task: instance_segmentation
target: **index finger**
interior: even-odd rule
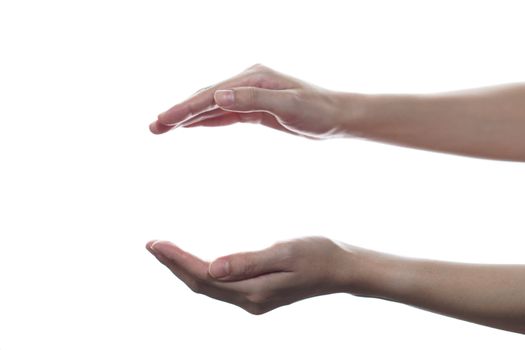
[[[217,107],[214,100],[214,92],[221,89],[245,85],[249,83],[247,76],[243,74],[240,74],[219,84],[206,88],[198,92],[186,100],[172,107],[158,116],[158,122],[167,126],[172,126],[193,117]]]
[[[180,278],[183,278],[179,274],[184,275],[193,276],[199,279],[204,279],[208,277],[207,272],[209,267],[208,263],[185,251],[184,251],[173,243],[166,241],[152,241],[147,244],[146,248],[173,272]]]
[[[211,278],[208,273],[209,267],[209,263],[187,252],[170,242],[164,241],[152,241],[147,244],[146,248],[162,263],[167,267],[181,280],[193,290],[198,285],[205,288],[202,292],[211,296],[215,296],[226,293],[243,294],[259,290],[264,287],[273,276],[273,274],[262,275],[257,277],[239,281],[228,281],[224,282]]]

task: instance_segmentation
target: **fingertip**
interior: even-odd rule
[[[184,252],[177,246],[171,242],[162,240],[157,240],[152,243],[150,247],[153,252],[158,253],[167,257],[180,256],[184,255]]]
[[[152,251],[153,249],[153,245],[159,240],[152,240],[148,242],[147,242],[145,246],[147,250]]]
[[[161,246],[172,245],[169,241],[157,240],[156,240],[151,244],[151,248],[155,250],[157,246],[158,247]]]
[[[173,126],[179,123],[187,117],[191,115],[191,113],[187,105],[183,104],[179,104],[172,107],[166,111],[161,113],[157,117],[158,123],[168,126]]]
[[[151,133],[155,134],[159,134],[156,124],[158,123],[155,121],[149,124],[149,129]]]
[[[161,134],[166,132],[176,127],[177,126],[171,126],[165,125],[161,123],[158,121],[153,121],[149,126],[149,130],[154,134]]]
[[[231,269],[230,263],[227,259],[223,258],[219,258],[210,263],[208,267],[208,274],[212,277],[216,279],[219,279],[227,277],[230,273]]]

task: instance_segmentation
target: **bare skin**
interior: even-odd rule
[[[278,243],[262,251],[238,253],[221,257],[211,262],[203,261],[167,241],[150,241],[146,247],[154,256],[195,292],[236,305],[253,314],[261,314],[303,299],[333,293],[349,293],[354,295],[387,299],[457,318],[510,331],[525,333],[525,265],[489,265],[456,263],[406,258],[386,254],[332,241],[322,237],[307,237]]]
[[[525,161],[525,84],[514,84],[444,93],[419,95],[369,95],[331,91],[285,75],[260,65],[255,65],[232,78],[204,89],[159,115],[157,120],[150,124],[150,130],[158,135],[179,127],[222,126],[240,122],[258,123],[291,134],[314,139],[337,137],[362,137],[383,142],[436,151],[501,160]],[[165,241],[150,241],[146,248],[194,291],[241,307],[251,313],[258,314],[307,298],[332,293],[346,293],[395,301],[464,320],[510,331],[525,333],[525,265],[492,265],[456,263],[406,258],[373,251],[318,237],[309,237],[279,243],[260,251],[228,255],[208,263]]]
[[[525,161],[525,82],[435,94],[363,94],[331,91],[283,74],[261,65],[255,65],[234,77],[199,91],[188,99],[174,106],[160,115],[149,127],[154,134],[164,133],[177,127],[222,126],[240,122],[256,123],[293,134],[319,139],[334,137],[360,137],[383,142],[423,149],[486,158],[504,160]],[[235,101],[228,105],[225,96],[232,93]]]

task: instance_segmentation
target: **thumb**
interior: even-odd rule
[[[263,274],[286,271],[286,262],[288,258],[287,252],[279,246],[275,245],[267,249],[255,252],[239,253],[218,258],[209,265],[209,275],[214,278],[224,281],[233,281],[253,278]]]
[[[242,112],[265,111],[278,115],[292,110],[292,104],[294,101],[294,96],[290,90],[276,90],[253,87],[240,87],[227,90],[216,90],[214,94],[214,100],[219,107],[226,110]]]

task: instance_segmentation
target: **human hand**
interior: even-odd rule
[[[522,296],[525,284],[524,265],[500,265],[458,263],[401,257],[338,243],[322,237],[307,237],[278,243],[261,251],[234,254],[218,258],[210,264],[182,250],[170,242],[162,241],[150,241],[146,247],[162,263],[195,292],[236,305],[253,314],[261,314],[282,306],[307,298],[331,293],[344,292],[360,296],[371,297],[398,302],[472,322],[516,332],[525,333],[525,303]]]
[[[352,251],[345,247],[326,238],[318,237],[308,237],[278,243],[262,251],[239,253],[221,257],[210,264],[182,250],[170,242],[162,241],[150,241],[146,247],[154,256],[195,292],[236,305],[253,314],[262,314],[278,307],[311,297],[350,290],[355,278],[353,271]]]
[[[345,135],[343,117],[348,113],[344,111],[342,94],[315,86],[278,72],[262,65],[257,64],[229,79],[198,91],[188,99],[172,107],[159,115],[157,120],[150,124],[150,131],[156,134],[161,134],[180,126],[186,127],[205,126],[222,126],[240,122],[258,123],[275,129],[310,138],[319,139]]]

